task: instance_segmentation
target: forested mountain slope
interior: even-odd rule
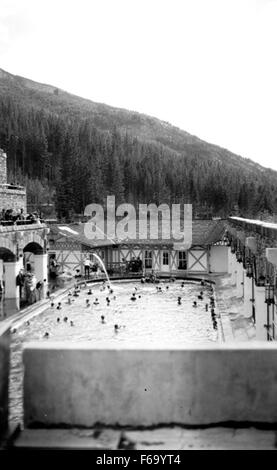
[[[104,202],[106,194],[115,194],[118,202],[125,200],[133,203],[150,202],[192,202],[196,214],[226,215],[238,208],[241,214],[256,215],[263,211],[277,212],[277,200],[275,195],[277,183],[277,173],[219,147],[205,142],[165,122],[136,112],[115,108],[78,97],[49,85],[40,84],[24,78],[12,75],[0,69],[0,146],[8,153],[8,165],[10,180],[28,184],[30,202],[40,202],[46,198],[54,201],[59,215],[67,217],[70,213],[83,211],[85,205],[91,202]]]

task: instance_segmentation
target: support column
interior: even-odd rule
[[[276,320],[276,294],[275,297],[275,303],[270,305],[269,308],[269,324],[271,325],[271,329],[270,332],[273,338],[273,340],[276,340],[276,324],[275,326]],[[266,257],[269,262],[274,266],[275,275],[275,279],[276,279],[277,267],[277,248],[266,248]]]
[[[24,256],[23,252],[21,252],[19,253],[19,257],[18,261],[20,265],[20,269],[24,269]]]
[[[237,270],[236,278],[237,297],[242,297],[244,294],[244,272],[243,265],[244,264],[236,262],[236,272]]]
[[[4,265],[4,271],[5,293],[5,299],[19,299],[19,286],[16,285],[16,278],[21,268],[20,262],[18,261],[14,261],[16,262],[5,262]]]
[[[2,259],[0,259],[0,292],[1,292],[3,288],[4,274],[4,263]]]
[[[253,313],[253,308],[252,310],[253,305],[252,298],[253,293],[252,289],[252,285],[253,281],[252,278],[250,278],[246,276],[245,271],[244,274],[244,313],[245,317],[252,317]]]
[[[261,287],[255,286],[255,305],[256,327],[256,339],[262,341],[267,341],[267,329],[263,326],[267,324],[267,305],[265,302],[265,287]]]
[[[232,274],[232,267],[233,261],[232,256],[231,249],[232,248],[228,247],[228,274]]]
[[[231,276],[230,281],[232,285],[234,285],[236,284],[237,276],[237,262],[235,254],[230,252],[230,271]]]
[[[46,254],[40,254],[38,255],[34,255],[34,273],[37,280],[39,282],[43,283],[43,287],[41,290],[41,299],[45,297],[46,289],[47,291],[48,279],[48,255]]]

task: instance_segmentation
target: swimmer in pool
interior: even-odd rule
[[[69,317],[64,317],[63,321],[66,322],[67,322],[68,318]]]
[[[110,305],[110,301],[109,297],[106,297],[107,305],[108,307]]]
[[[71,327],[74,326],[74,322],[72,321],[70,321],[70,325]]]
[[[88,290],[87,295],[92,295],[92,290],[90,288],[89,291]]]
[[[182,304],[181,299],[181,297],[178,297],[178,305],[181,305]]]
[[[54,302],[51,302],[51,306],[53,309],[54,305]]]
[[[195,300],[193,303],[193,307],[196,308],[197,306],[197,302]]]
[[[208,311],[209,306],[206,302],[205,307],[206,311]]]
[[[114,327],[114,331],[117,333],[119,331],[119,327],[118,324],[115,324]]]
[[[97,297],[94,302],[94,305],[99,305],[99,302]]]
[[[60,318],[58,316],[57,321],[58,324],[60,322]]]
[[[45,332],[44,337],[47,338],[49,337],[49,333],[47,332]]]
[[[107,323],[105,321],[105,316],[103,315],[101,315],[101,323],[103,324]]]
[[[137,294],[133,293],[130,299],[130,300],[134,301],[138,300],[136,299],[136,295]]]
[[[89,307],[90,305],[90,300],[88,299],[86,299],[86,307]]]

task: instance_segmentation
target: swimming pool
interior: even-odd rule
[[[100,283],[81,288],[77,298],[73,294],[73,290],[60,301],[60,306],[56,303],[52,306],[49,300],[49,307],[44,312],[23,323],[13,331],[11,347],[10,402],[10,421],[22,421],[22,385],[23,375],[21,355],[24,343],[32,340],[51,341],[70,341],[75,342],[88,340],[99,346],[116,345],[122,344],[135,346],[144,344],[151,345],[182,345],[212,342],[217,341],[217,330],[214,329],[211,317],[211,309],[206,306],[210,303],[211,291],[209,286],[203,286],[198,282],[177,280],[174,282],[164,281],[157,284],[143,284],[139,282],[127,281],[113,282],[110,291],[107,285]],[[193,302],[197,302],[197,307],[193,307]],[[203,299],[199,299],[201,291]]]

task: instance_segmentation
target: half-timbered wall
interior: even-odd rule
[[[143,266],[145,270],[145,253],[151,251],[152,255],[152,268],[146,268],[146,273],[152,270],[164,273],[178,273],[182,274],[193,273],[219,273],[227,272],[228,266],[227,250],[225,246],[201,247],[193,247],[185,253],[186,263],[182,265],[187,269],[180,269],[180,259],[178,251],[166,245],[157,246],[153,245],[143,245],[139,246],[133,245],[125,245],[95,248],[85,247],[81,245],[57,242],[54,248],[49,254],[55,253],[57,262],[59,266],[58,272],[66,272],[75,273],[78,268],[83,275],[84,271],[84,261],[88,255],[94,262],[92,254],[94,252],[100,256],[106,265],[110,263],[122,263],[124,260],[129,261],[133,258],[140,258],[143,262]]]
[[[58,274],[65,273],[76,274],[77,270],[80,270],[80,274],[84,274],[84,260],[89,256],[92,262],[96,261],[92,255],[93,252],[97,254],[102,258],[104,262],[107,262],[107,248],[98,248],[94,249],[81,247],[83,245],[72,243],[73,244],[67,243],[58,242],[55,244],[55,248],[49,251],[49,259],[53,253],[56,255],[56,259],[58,266]]]
[[[206,248],[196,247],[192,247],[188,252],[188,271],[193,272],[209,272],[208,259],[208,249]]]

